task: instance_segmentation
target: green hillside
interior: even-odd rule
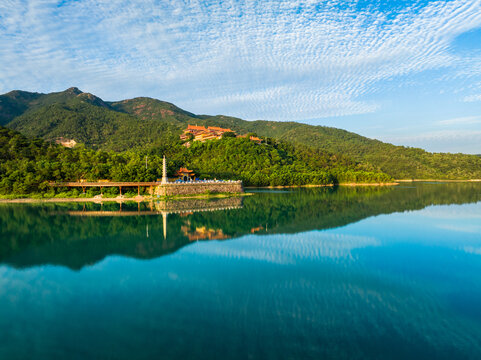
[[[117,111],[127,113],[136,116],[142,120],[162,120],[178,125],[183,125],[199,119],[201,118],[196,115],[188,112],[179,108],[173,104],[150,98],[144,97],[140,97],[132,99],[117,102],[109,102],[109,106]]]
[[[437,153],[430,153],[421,149],[398,146],[371,139],[343,130],[330,127],[309,125],[295,122],[249,121],[227,116],[196,115],[181,109],[173,104],[154,99],[142,97],[116,102],[106,102],[91,94],[83,93],[76,88],[71,88],[63,92],[43,94],[14,91],[0,96],[0,123],[30,136],[40,137],[50,141],[60,137],[72,139],[94,149],[121,151],[133,148],[143,148],[176,143],[180,133],[188,124],[209,125],[228,127],[241,134],[253,132],[260,136],[272,138],[309,148],[343,156],[351,159],[355,162],[364,164],[364,168],[374,171],[382,171],[396,178],[405,179],[415,178],[420,179],[460,179],[481,178],[481,157],[473,155]]]
[[[335,156],[319,151],[296,149],[285,143],[258,145],[245,138],[226,138],[203,143],[195,143],[189,149],[177,142],[163,148],[156,147],[149,150],[136,149],[117,153],[89,149],[82,146],[70,149],[39,139],[32,139],[10,129],[0,127],[0,194],[8,195],[17,194],[48,193],[53,196],[53,190],[48,185],[48,181],[68,181],[108,179],[115,181],[154,181],[162,176],[162,155],[167,154],[169,161],[169,174],[171,175],[181,166],[187,166],[195,171],[198,177],[207,178],[240,179],[247,185],[259,186],[276,185],[333,184],[341,182],[387,182],[392,180],[387,174],[372,172],[346,158]],[[147,155],[148,163],[147,169],[144,162]]]
[[[37,93],[32,93],[21,91],[13,91],[6,94],[0,96],[0,125],[6,125],[16,117],[22,114],[30,108],[32,103],[42,95]]]
[[[134,147],[153,146],[176,139],[179,129],[165,122],[149,119],[142,121],[137,117],[111,109],[109,105],[105,103],[100,99],[90,94],[82,93],[78,94],[56,94],[55,98],[41,97],[23,113],[9,122],[7,126],[31,137],[40,137],[51,142],[60,137],[72,139],[94,149],[121,151]],[[58,103],[54,99],[59,99]]]

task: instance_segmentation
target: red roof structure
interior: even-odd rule
[[[219,132],[234,132],[230,129],[223,128],[219,127],[217,127],[211,126],[213,127],[208,127],[208,130],[211,130]]]
[[[203,142],[207,140],[216,139],[220,139],[224,133],[229,132],[233,132],[231,129],[212,126],[207,127],[194,125],[189,124],[187,128],[180,137],[181,140],[189,140],[194,135],[193,141],[201,141]]]
[[[207,130],[208,129],[203,126],[191,125],[189,124],[187,128],[187,130],[192,130],[207,131]]]
[[[175,176],[182,176],[186,175],[193,176],[195,173],[193,171],[183,167],[181,167],[175,174]]]

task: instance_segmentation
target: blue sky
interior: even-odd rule
[[[338,1],[334,0],[192,1],[168,0],[160,1],[102,0],[53,1],[49,0],[1,0],[0,5],[0,94],[15,89],[43,92],[58,91],[74,86],[109,100],[148,96],[172,102],[185,109],[200,114],[225,114],[247,119],[290,120],[342,128],[393,143],[421,147],[433,151],[481,153],[481,0],[418,1],[382,0]]]

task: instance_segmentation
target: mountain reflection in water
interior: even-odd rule
[[[120,205],[115,203],[95,204],[64,204],[0,204],[0,262],[18,268],[23,268],[47,264],[62,265],[74,269],[79,269],[96,263],[110,255],[119,255],[143,259],[156,258],[173,252],[195,241],[210,240],[225,240],[249,234],[265,234],[294,233],[326,229],[343,226],[372,216],[421,209],[431,205],[473,203],[481,200],[481,183],[435,184],[421,183],[388,187],[355,187],[293,189],[280,192],[258,191],[253,196],[211,200],[191,200],[175,201]]]

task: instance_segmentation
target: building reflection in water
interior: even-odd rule
[[[211,201],[203,199],[189,199],[178,201],[159,201],[154,203],[155,209],[157,213],[160,212],[163,218],[163,232],[164,240],[167,240],[167,223],[169,214],[178,214],[182,217],[186,217],[186,223],[180,227],[180,231],[191,241],[206,240],[221,240],[229,238],[229,236],[225,235],[222,229],[211,229],[204,226],[195,228],[195,230],[191,230],[191,225],[188,216],[197,212],[229,210],[242,208],[242,197],[230,197],[232,198],[218,199]]]
[[[137,203],[137,211],[127,208],[120,203],[118,209],[109,210],[105,210],[102,203],[100,210],[89,210],[84,206],[81,211],[67,211],[70,216],[90,216],[94,217],[103,216],[130,216],[161,215],[162,217],[163,237],[166,241],[168,234],[168,218],[169,214],[176,214],[185,219],[185,224],[180,227],[180,232],[187,237],[189,241],[208,240],[223,240],[231,237],[226,235],[221,228],[208,228],[204,226],[197,226],[192,230],[189,216],[198,212],[230,210],[242,208],[242,197],[234,197],[229,198],[212,200],[198,199],[174,200],[151,202],[147,204],[147,210],[141,209],[141,203]],[[262,227],[251,229],[252,233],[259,231]],[[148,239],[148,225],[147,223],[146,236]]]

